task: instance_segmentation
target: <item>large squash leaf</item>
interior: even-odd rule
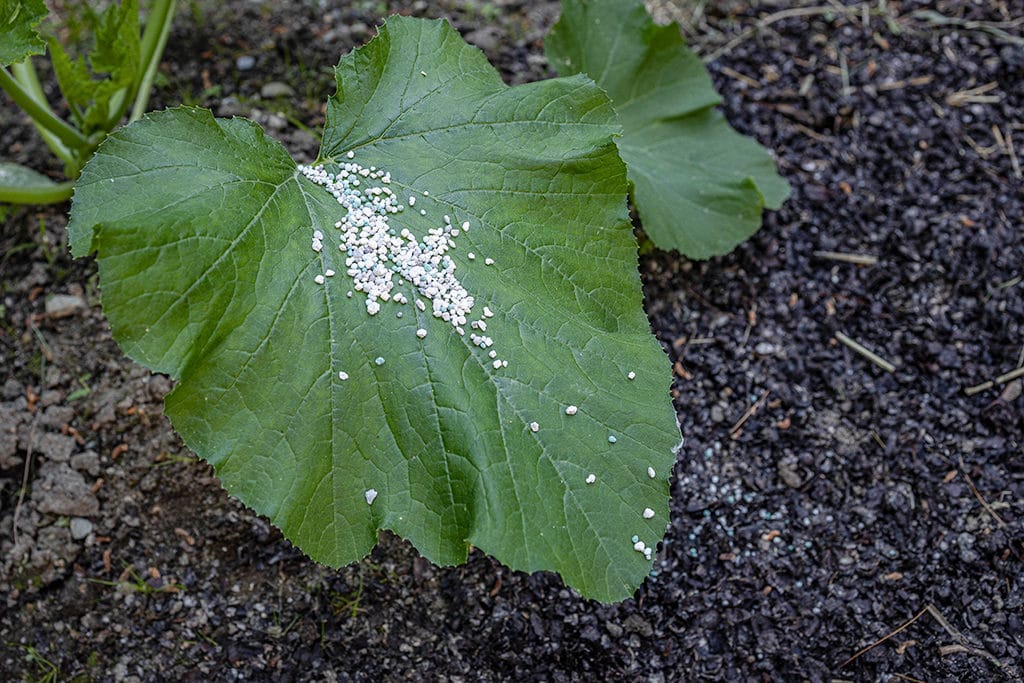
[[[562,0],[562,15],[544,43],[550,61],[561,76],[584,73],[592,77],[611,96],[624,131],[617,144],[628,169],[634,201],[646,232],[658,248],[675,249],[695,259],[726,253],[759,229],[764,208],[778,209],[790,192],[787,182],[777,175],[771,155],[751,139],[736,133],[715,107],[721,102],[700,59],[685,46],[677,25],[655,26],[641,0]]]
[[[47,16],[48,12],[43,0],[0,0],[0,66],[19,63],[34,54],[42,54],[45,50],[45,44],[36,31],[36,26]]]
[[[609,99],[583,76],[508,88],[493,68],[446,23],[392,17],[373,41],[337,66],[337,95],[329,101],[320,169],[300,168],[253,123],[184,108],[150,115],[110,136],[84,170],[75,194],[69,233],[75,255],[97,250],[104,306],[116,338],[131,357],[178,380],[165,411],[188,445],[215,466],[225,487],[281,528],[285,535],[317,561],[337,566],[365,556],[383,528],[408,539],[429,559],[444,564],[463,562],[473,544],[517,570],[554,570],[584,595],[607,601],[629,596],[651,568],[650,551],[663,536],[668,517],[668,480],[679,435],[670,398],[668,365],[643,313],[634,242],[625,206],[626,174],[611,139],[617,128]],[[359,246],[356,223],[386,219],[392,234],[372,238],[447,251],[425,269],[447,270],[475,301],[464,323],[433,316],[438,302],[408,280],[408,262]],[[389,269],[390,299],[372,299],[353,285],[369,261]],[[349,214],[320,183],[328,172],[344,181]],[[359,213],[391,195],[393,212]]]

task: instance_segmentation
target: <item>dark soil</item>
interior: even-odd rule
[[[795,193],[755,237],[731,255],[702,263],[648,250],[641,259],[650,317],[675,366],[674,395],[686,441],[673,478],[673,522],[650,578],[631,601],[607,607],[580,599],[554,576],[514,574],[477,552],[463,568],[434,568],[403,542],[387,535],[368,559],[336,572],[310,562],[267,524],[224,493],[209,468],[186,452],[160,412],[169,382],[129,363],[112,342],[98,303],[94,262],[72,262],[66,253],[63,208],[7,210],[0,242],[0,680],[58,680],[232,680],[671,681],[694,680],[1021,681],[1024,656],[1024,406],[1020,378],[970,395],[965,390],[1024,364],[1024,52],[1021,1],[912,3],[891,1],[778,14],[787,7],[726,3],[660,11],[683,16],[694,45],[707,55],[733,124],[775,150]],[[515,83],[548,75],[540,40],[558,12],[554,2],[231,2],[182,4],[154,107],[185,101],[258,119],[302,161],[315,154],[315,132],[337,57],[372,36],[374,24],[389,10],[447,17]],[[0,104],[0,157],[51,170],[28,123],[5,101]],[[888,373],[838,341],[843,332],[897,366]],[[873,266],[838,262],[821,251],[875,255]]]

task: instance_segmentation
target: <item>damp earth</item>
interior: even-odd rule
[[[336,571],[314,563],[221,489],[213,471],[185,450],[161,413],[170,382],[133,364],[116,348],[100,309],[94,260],[71,261],[65,236],[66,207],[3,209],[0,271],[0,680],[362,681],[403,680],[492,681],[1021,681],[1024,658],[1024,394],[1021,377],[986,384],[1024,365],[1024,8],[1019,1],[781,4],[726,1],[715,3],[654,2],[660,19],[679,19],[691,44],[707,59],[730,122],[774,151],[794,196],[731,255],[699,263],[640,244],[647,312],[674,372],[673,394],[685,440],[672,475],[672,523],[649,577],[633,599],[611,606],[582,600],[552,575],[513,573],[476,551],[461,568],[436,568],[388,533],[367,559]],[[559,12],[556,1],[318,2],[181,2],[152,106],[195,104],[256,120],[302,163],[311,163],[337,57],[369,39],[388,12],[447,18],[515,84],[551,76],[541,41]],[[0,157],[55,172],[28,121],[4,99],[0,104]]]

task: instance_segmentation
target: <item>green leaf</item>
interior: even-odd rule
[[[346,162],[390,173],[390,183],[356,175],[364,190],[374,185],[395,192],[406,209],[387,216],[393,231],[409,230],[421,242],[450,215],[454,276],[476,300],[463,332],[431,314],[432,302],[395,274],[395,290],[408,296],[408,304],[380,301],[380,313],[369,315],[367,296],[352,285],[335,223],[349,219],[333,196],[298,170],[285,151],[249,121],[216,119],[202,109],[179,109],[150,115],[110,136],[84,170],[76,190],[69,233],[74,254],[98,250],[104,305],[115,336],[130,356],[179,380],[166,402],[166,412],[188,445],[215,466],[225,487],[274,523],[313,559],[335,566],[357,560],[373,548],[379,529],[391,529],[441,565],[462,562],[472,544],[517,570],[554,570],[585,596],[612,601],[630,596],[650,570],[651,562],[633,548],[634,534],[654,548],[668,524],[669,479],[679,434],[671,399],[669,366],[642,310],[636,248],[625,205],[626,175],[611,138],[617,128],[609,99],[585,76],[507,88],[479,51],[467,45],[447,23],[395,17],[389,20],[370,44],[342,60],[336,70],[338,94],[329,101],[321,159],[332,173]],[[493,347],[477,347],[470,335],[489,336]],[[311,249],[315,230],[324,234],[322,252]],[[329,268],[338,274],[315,282]]]
[[[34,170],[16,163],[0,162],[0,185],[23,188],[51,188],[57,185],[53,180]]]
[[[44,53],[45,44],[35,29],[48,13],[44,0],[0,0],[0,67],[22,62],[31,55]]]
[[[61,91],[71,108],[75,121],[86,134],[106,128],[114,95],[131,86],[138,75],[140,60],[140,43],[137,0],[125,0],[121,3],[109,5],[99,16],[93,18],[94,41],[87,60],[84,55],[73,59],[56,39],[49,41],[52,63]]]
[[[627,168],[634,201],[646,232],[660,249],[676,249],[689,257],[703,258],[726,253],[759,229],[763,208],[778,209],[789,195],[789,184],[777,174],[772,156],[752,139],[737,134],[714,107],[721,102],[700,59],[685,46],[677,25],[655,26],[641,0],[562,0],[562,15],[547,37],[545,45],[549,60],[561,76],[586,72],[611,96],[624,131],[617,143]]]

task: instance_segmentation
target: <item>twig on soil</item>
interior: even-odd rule
[[[961,107],[971,104],[997,103],[1003,98],[999,95],[989,95],[985,94],[997,88],[999,84],[993,81],[983,85],[947,94],[945,98],[945,103],[950,106],[957,107]]]
[[[908,675],[897,673],[892,674],[897,678],[908,681],[911,683],[926,683],[926,682]]]
[[[997,144],[989,147],[985,147],[981,145],[968,135],[964,134],[964,139],[968,144],[982,159],[986,159],[999,150],[999,145]],[[993,131],[998,130],[999,129],[993,125]]]
[[[815,257],[858,265],[872,266],[878,264],[878,259],[875,255],[850,253],[830,251],[816,251],[812,253]]]
[[[838,330],[835,334],[836,339],[851,349],[864,357],[882,369],[891,373],[895,372],[896,366],[892,364]]]
[[[984,508],[999,524],[1003,528],[1008,528],[1007,524],[994,510],[990,505],[982,496],[973,482],[965,466],[962,456],[958,456],[960,471],[975,496]]]
[[[858,651],[847,660],[840,665],[840,669],[844,668],[864,654],[903,631],[915,622],[929,610],[930,604],[922,609],[917,614],[893,631]]]
[[[947,620],[933,604],[928,604],[913,617],[891,632],[860,650],[839,666],[841,670],[861,656],[905,630],[919,619],[926,613],[930,614],[936,621],[950,636],[959,641],[957,645],[939,647],[939,654],[967,653],[983,657],[990,661],[1014,681],[1021,681],[1020,672],[1014,667],[1007,665],[989,652],[976,646]]]
[[[37,424],[41,413],[38,409],[34,416],[30,427],[23,471],[22,480],[17,502],[14,509],[12,525],[12,538],[15,546],[17,546],[18,540],[18,522],[28,484],[28,479],[34,448],[34,442]]]
[[[794,123],[793,125],[795,129],[807,136],[820,142],[829,143],[832,141],[830,137],[817,132],[800,123]]]
[[[855,16],[861,15],[866,5],[862,3],[848,7],[837,7],[833,6],[821,7],[804,7],[790,8],[779,11],[762,18],[752,27],[745,30],[721,47],[713,51],[702,58],[705,63],[710,62],[727,53],[753,36],[758,32],[779,21],[791,18],[806,17],[833,14],[843,14]]]
[[[770,389],[766,389],[762,394],[746,411],[732,427],[730,430],[730,434],[734,434],[742,427],[744,423],[760,409],[770,393]]]
[[[852,93],[850,79],[848,64],[844,53],[840,50],[838,54],[840,65],[840,73],[842,85],[842,93],[843,97],[850,97]]]
[[[991,662],[1012,680],[1021,681],[1020,671],[1015,667],[1007,665],[997,657],[983,648],[977,646],[951,624],[945,618],[934,605],[930,604],[925,609],[943,628],[951,637],[960,642],[954,645],[940,646],[939,651],[940,656],[958,653],[972,654],[987,659]]]
[[[934,80],[935,76],[931,74],[915,77],[908,79],[903,79],[881,83],[876,88],[879,92],[884,92],[913,87],[928,85]]]
[[[725,66],[721,66],[720,71],[727,76],[736,80],[744,83],[750,87],[756,89],[761,87],[761,83],[751,77]]]
[[[1008,128],[1004,135],[1008,154],[1009,155],[1014,174],[1017,179],[1022,179],[1022,170],[1014,148],[1013,139],[1010,131]]]
[[[949,17],[933,10],[916,10],[909,15],[914,18],[936,26],[955,26],[968,31],[979,31],[987,33],[1004,41],[1019,45],[1024,45],[1024,38],[1009,32],[1005,29],[1015,30],[1024,24],[1024,19],[1017,19],[1001,22],[972,21],[956,17]]]
[[[995,386],[1009,382],[1017,378],[1024,376],[1024,365],[1015,369],[993,379],[974,386],[968,387],[964,390],[966,395],[971,396],[991,388]]]

